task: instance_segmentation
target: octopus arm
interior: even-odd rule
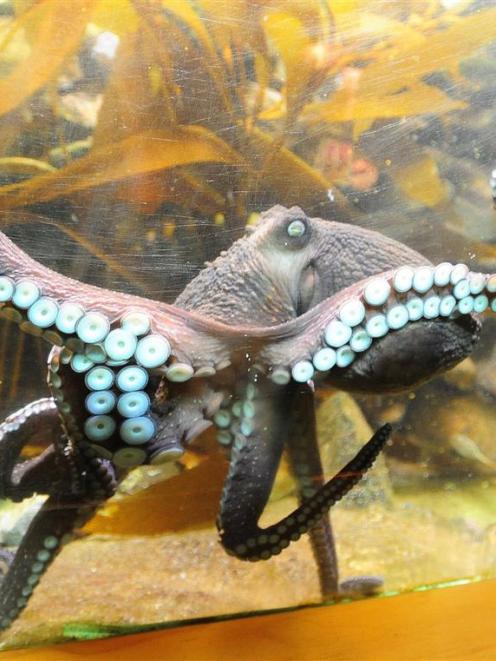
[[[56,407],[52,398],[43,398],[28,404],[9,416],[0,425],[0,464],[2,471],[0,486],[2,497],[19,501],[36,493],[48,493],[53,483],[56,460],[54,447],[52,444],[39,456],[21,463],[17,463],[23,449],[26,445],[43,441],[51,443],[52,439],[61,435],[61,429]]]
[[[50,496],[45,502],[32,521],[20,545],[11,559],[7,571],[0,584],[0,627],[3,629],[8,627],[24,608],[41,577],[56,556],[75,526],[83,523],[94,514],[95,504],[82,504],[79,498],[64,496]]]
[[[214,367],[229,360],[230,346],[239,342],[240,333],[234,328],[172,305],[121,292],[117,292],[83,283],[53,271],[30,257],[4,234],[0,232],[0,315],[18,323],[22,330],[41,336],[53,345],[75,347],[73,340],[87,344],[104,343],[112,355],[118,352],[115,335],[110,333],[121,325],[120,341],[123,337],[130,343],[133,335],[154,337],[144,343],[165,345],[163,365],[169,359],[180,364],[180,369],[186,370]]]
[[[313,391],[307,384],[294,384],[292,388],[292,403],[290,409],[290,420],[286,448],[291,471],[296,482],[299,504],[303,505],[319,491],[324,486],[325,482],[317,436],[314,395]],[[330,517],[325,513],[309,531],[309,536],[319,575],[321,593],[324,598],[332,598],[339,592],[339,575],[337,555]]]
[[[358,482],[373,463],[391,434],[391,425],[384,425],[343,469],[286,517],[266,528],[261,528],[258,522],[269,497],[283,445],[283,434],[287,429],[283,421],[283,415],[288,419],[283,397],[278,404],[263,396],[259,402],[253,399],[257,412],[249,435],[242,431],[237,433],[231,454],[231,461],[221,501],[221,507],[217,522],[221,542],[227,552],[242,560],[266,560],[279,553],[291,543],[319,524],[328,510]]]
[[[7,484],[4,488],[7,496],[23,498],[33,489],[49,496],[35,515],[15,553],[8,558],[4,555],[5,572],[0,584],[0,628],[7,628],[27,604],[37,584],[64,544],[68,542],[74,529],[83,525],[94,513],[97,507],[114,493],[117,479],[115,468],[109,460],[99,455],[83,437],[80,418],[84,400],[81,377],[67,366],[59,363],[60,350],[54,349],[50,358],[49,383],[54,396],[30,404],[6,420],[0,427],[3,437],[0,441],[0,450],[3,454],[3,469],[7,468]],[[14,465],[23,447],[40,430],[55,433],[55,440],[40,456],[21,464]]]
[[[447,355],[432,361],[433,365],[439,363],[445,368],[456,362],[471,350],[479,326],[478,315],[488,311],[496,312],[496,275],[470,272],[462,263],[455,266],[444,263],[437,266],[406,266],[364,279],[322,302],[298,318],[264,332],[264,345],[260,353],[260,362],[276,384],[287,384],[291,379],[305,384],[320,373],[333,374],[347,368],[352,374],[355,361],[372,350],[380,343],[394,346],[394,338],[409,334],[410,329],[425,329],[427,325],[439,331],[440,345]],[[460,321],[464,318],[474,323],[466,323],[467,335],[460,334]],[[396,353],[393,349],[390,362],[394,362]],[[427,342],[416,342],[425,345],[428,350]],[[450,352],[450,342],[454,350]]]
[[[271,393],[269,385],[264,383],[256,388],[256,394],[248,400],[254,413],[251,418],[242,420],[239,431],[235,431],[235,439],[232,447],[230,465],[221,501],[221,507],[217,522],[221,542],[228,552],[240,559],[252,561],[264,560],[278,554],[292,542],[298,540],[303,534],[317,526],[329,509],[355,485],[372,464],[390,436],[391,429],[390,425],[384,425],[344,468],[328,482],[318,489],[295,510],[281,520],[265,528],[260,527],[258,523],[270,495],[276,471],[287,435],[290,418],[288,406],[292,404],[291,389],[285,388]]]

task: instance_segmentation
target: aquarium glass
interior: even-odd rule
[[[0,430],[0,563],[3,574],[14,561],[18,575],[0,584],[0,645],[6,648],[132,631],[205,619],[442,587],[496,577],[496,376],[494,282],[470,276],[453,299],[455,308],[440,318],[438,298],[419,323],[434,329],[402,350],[401,310],[386,339],[354,332],[365,324],[358,305],[346,309],[356,352],[346,354],[328,325],[314,331],[312,309],[328,314],[330,298],[374,271],[374,257],[356,237],[356,228],[375,231],[421,253],[433,263],[466,264],[471,273],[496,273],[496,6],[490,0],[45,0],[0,0],[0,229],[30,257],[67,278],[144,299],[146,303],[54,278],[0,239],[0,404],[2,419],[41,398],[55,398],[4,423]],[[367,475],[331,511],[334,547],[320,511],[301,513],[301,525],[283,519],[320,489],[319,454],[325,480],[335,475],[386,422],[394,432]],[[402,390],[395,387],[411,372],[429,366],[430,352],[448,347],[443,329],[475,307],[484,323],[474,351],[461,349],[454,368],[444,372],[442,361]],[[376,342],[394,393],[373,370],[357,382],[346,378],[367,354],[369,341]],[[467,273],[460,267],[441,295],[424,271],[415,272],[418,295],[447,296]],[[393,295],[383,277],[366,295],[378,308]],[[341,241],[326,248],[331,226],[308,218],[339,222]],[[407,248],[395,248],[394,267],[412,262]],[[309,517],[321,570],[321,580],[306,529]],[[223,548],[215,522],[222,502],[221,535],[231,555]],[[11,559],[24,538],[25,561]],[[64,433],[52,403],[55,399],[63,417]],[[386,239],[374,240],[389,255]],[[339,578],[331,572],[336,552]]]

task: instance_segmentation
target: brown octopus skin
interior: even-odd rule
[[[227,420],[235,409],[246,412],[232,425],[231,458],[217,521],[221,541],[228,552],[246,560],[268,559],[308,530],[317,560],[323,596],[328,597],[339,591],[337,563],[327,510],[362,477],[390,435],[389,425],[380,429],[358,455],[325,485],[316,438],[312,384],[291,381],[291,368],[308,365],[323,345],[323,335],[348,302],[365,301],[367,288],[378,275],[392,290],[386,306],[404,299],[391,287],[398,268],[406,264],[417,270],[430,263],[417,252],[377,233],[306,216],[301,209],[276,206],[263,214],[258,225],[204,270],[185,289],[173,305],[90,286],[54,272],[34,261],[0,232],[0,276],[33,282],[58,303],[71,302],[104,315],[114,328],[128,311],[143,311],[151,320],[151,332],[167,338],[173,350],[169,363],[151,372],[148,387],[156,433],[147,446],[147,462],[173,458],[220,414]],[[36,402],[9,417],[0,427],[1,490],[4,496],[18,500],[40,491],[49,497],[34,519],[0,586],[0,626],[6,628],[18,616],[44,571],[75,528],[90,517],[97,506],[113,494],[117,483],[128,471],[115,463],[116,453],[90,442],[83,432],[85,413],[85,376],[70,369],[69,361],[75,337],[48,331],[38,333],[56,345],[49,359],[49,381],[54,398]],[[475,315],[418,320],[377,339],[350,364],[319,375],[345,389],[373,392],[408,388],[455,364],[469,354],[478,338],[479,322]],[[258,520],[268,500],[282,450],[286,449],[297,483],[300,507],[265,531],[258,527]],[[18,464],[23,446],[40,430],[53,442],[40,457]],[[21,329],[33,332],[33,326],[8,302],[0,313],[19,322]],[[194,377],[185,383],[174,382],[179,369]],[[118,440],[111,436],[109,446],[119,447]]]

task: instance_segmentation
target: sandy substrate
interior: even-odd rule
[[[24,613],[2,637],[3,645],[28,645],[63,639],[75,625],[96,626],[131,626],[295,606],[319,601],[317,576],[308,540],[304,538],[270,561],[252,564],[241,562],[226,555],[218,543],[213,528],[177,534],[143,537],[95,536],[73,542],[65,548],[46,574]],[[408,499],[391,507],[378,504],[365,508],[340,507],[335,511],[334,520],[339,546],[342,578],[363,574],[384,576],[386,591],[405,590],[428,582],[433,583],[492,572],[493,545],[481,528],[466,521],[450,520],[418,507]],[[278,516],[294,504],[292,500],[285,499],[271,507],[269,518]]]

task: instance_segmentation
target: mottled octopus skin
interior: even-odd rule
[[[51,271],[26,255],[0,232],[0,315],[18,322],[21,329],[40,336],[54,345],[49,358],[48,382],[53,396],[31,403],[0,424],[1,495],[17,501],[39,492],[48,496],[13,558],[1,554],[9,566],[0,588],[0,627],[7,628],[23,609],[41,576],[74,529],[82,525],[109,496],[133,465],[174,460],[212,421],[219,427],[218,439],[230,452],[230,465],[223,491],[217,523],[221,542],[228,552],[243,560],[264,560],[279,552],[309,531],[324,598],[339,593],[338,569],[328,510],[363,476],[387,440],[392,429],[386,424],[338,474],[325,484],[316,436],[313,382],[321,380],[354,391],[377,392],[409,388],[456,364],[470,353],[478,338],[480,322],[472,310],[495,310],[496,277],[471,273],[461,265],[432,268],[425,258],[407,247],[378,234],[355,227],[307,217],[299,208],[276,207],[262,214],[259,224],[205,269],[185,289],[173,305],[90,286]],[[299,508],[268,528],[262,530],[257,523],[266,505],[283,450],[287,454],[298,487]],[[52,441],[40,456],[19,464],[19,454],[35,435]]]

